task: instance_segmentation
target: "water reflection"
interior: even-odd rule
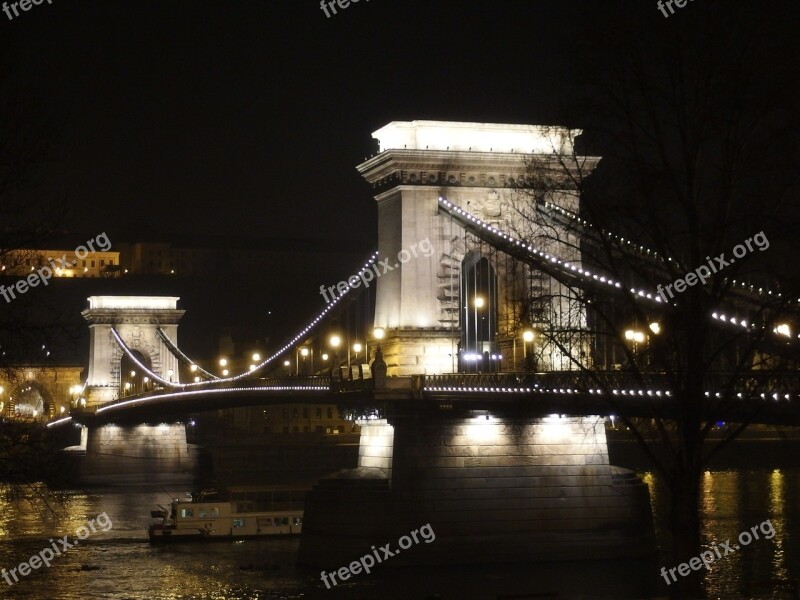
[[[148,600],[340,599],[415,600],[438,594],[444,600],[496,600],[500,595],[600,598],[641,598],[665,596],[668,590],[658,573],[662,566],[672,567],[665,547],[657,561],[596,561],[590,564],[563,563],[399,570],[387,568],[339,589],[325,590],[319,580],[319,572],[300,569],[295,566],[297,539],[231,543],[177,545],[173,547],[150,547],[145,536],[150,509],[184,493],[182,489],[162,492],[108,493],[71,492],[63,496],[51,514],[40,502],[28,501],[15,504],[0,500],[0,567],[11,568],[46,546],[49,538],[71,535],[89,519],[105,511],[114,524],[109,532],[96,531],[77,548],[58,558],[50,569],[39,569],[14,586],[3,590],[8,598]],[[800,470],[706,472],[702,479],[702,534],[705,545],[737,540],[739,533],[770,519],[776,533],[772,540],[762,538],[712,564],[704,579],[711,598],[776,597],[788,582],[798,578],[799,553],[797,519]],[[642,474],[650,492],[657,530],[664,539],[664,485],[655,474]]]
[[[707,471],[703,474],[701,484],[701,533],[704,550],[729,541],[732,552],[715,561],[704,574],[704,584],[710,598],[781,597],[792,588],[800,575],[797,558],[800,554],[795,527],[798,503],[787,499],[787,480],[795,491],[800,480],[800,470],[745,470]],[[667,541],[664,519],[666,512],[666,490],[657,476],[647,472],[643,478],[650,488],[659,539]],[[739,535],[745,531],[751,533],[755,526],[760,537],[745,545],[739,544]],[[767,520],[772,524],[776,535],[768,540],[759,526]],[[662,552],[664,566],[670,562],[669,549],[665,541]]]

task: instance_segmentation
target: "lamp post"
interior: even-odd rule
[[[306,374],[305,363],[307,357],[311,354],[312,358],[311,368],[313,373],[313,355],[310,350],[306,347],[301,347],[296,350],[296,375],[300,376],[299,375],[300,371],[299,364],[299,357],[302,356],[303,360],[303,368],[302,370],[304,375]]]
[[[624,332],[625,339],[632,343],[632,347],[634,359],[638,352],[638,344],[644,342],[646,338],[644,332],[637,330],[633,329],[629,329]]]
[[[372,336],[377,342],[376,348],[380,348],[380,342],[385,336],[385,332],[384,328],[377,327],[373,329]],[[369,363],[369,355],[368,340],[366,343],[366,354],[365,358],[367,363]]]
[[[480,335],[478,323],[478,310],[483,308],[485,303],[484,299],[480,296],[476,296],[473,301],[474,311],[475,341],[475,362],[476,372],[478,369],[478,360],[482,360],[483,356],[482,352]]]
[[[340,369],[339,350],[341,343],[341,337],[336,334],[332,334],[329,339],[329,346],[335,350],[334,358],[334,362],[338,371]],[[331,367],[331,375],[333,370],[333,364]],[[338,375],[341,376],[340,370]]]
[[[529,362],[527,349],[529,343],[533,342],[535,336],[534,331],[530,329],[525,329],[522,334],[523,344],[523,359],[526,370],[532,370]]]

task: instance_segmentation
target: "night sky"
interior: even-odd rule
[[[40,105],[50,123],[55,162],[47,168],[47,190],[65,196],[77,226],[90,231],[109,229],[126,239],[176,231],[201,234],[246,232],[250,235],[293,237],[354,238],[372,244],[376,238],[374,200],[354,167],[377,149],[369,134],[391,120],[431,119],[536,123],[553,118],[571,61],[570,36],[592,3],[534,2],[414,2],[394,0],[363,0],[327,19],[315,0],[210,2],[200,1],[141,2],[56,0],[34,7],[11,22],[0,13],[0,36],[11,38],[4,63],[12,86]]]
[[[214,2],[207,0],[123,1],[47,0],[11,21],[0,12],[0,92],[29,106],[38,118],[17,124],[25,136],[43,139],[49,150],[28,194],[57,199],[68,211],[63,224],[79,241],[105,230],[113,241],[170,240],[174,234],[348,241],[348,248],[371,250],[377,239],[375,204],[369,187],[354,167],[378,149],[370,133],[392,120],[435,119],[465,121],[549,124],[591,127],[570,110],[602,56],[585,41],[599,32],[612,44],[625,44],[621,18],[643,39],[692,26],[713,11],[726,11],[734,3],[696,0],[665,20],[654,0],[599,1],[531,0],[461,1],[361,0],[327,19],[316,0]],[[797,2],[769,2],[770,30],[759,39],[789,56],[797,56]],[[321,283],[315,275],[300,292],[312,297],[301,309],[323,306],[313,293]],[[355,265],[343,265],[327,279],[333,283]]]

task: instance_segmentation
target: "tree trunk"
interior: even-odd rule
[[[690,569],[688,575],[681,575],[676,568],[685,562],[687,566],[692,558],[700,556],[701,548],[700,493],[701,474],[699,465],[693,461],[686,461],[690,464],[678,465],[670,482],[670,513],[668,521],[670,531],[672,535],[672,564],[665,567],[668,571],[675,568],[674,577],[678,580],[673,582],[673,576],[668,574],[669,582],[670,598],[705,598],[703,583],[704,573],[702,569],[697,571]],[[683,572],[686,572],[687,567],[683,567]]]

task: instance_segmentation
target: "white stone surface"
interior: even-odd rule
[[[374,132],[373,137],[379,140],[381,152],[391,149],[446,150],[454,151],[540,153],[549,154],[553,152],[564,153],[572,152],[571,138],[580,134],[581,130],[569,130],[565,128],[518,124],[480,123],[416,120],[414,121],[394,121]]]

